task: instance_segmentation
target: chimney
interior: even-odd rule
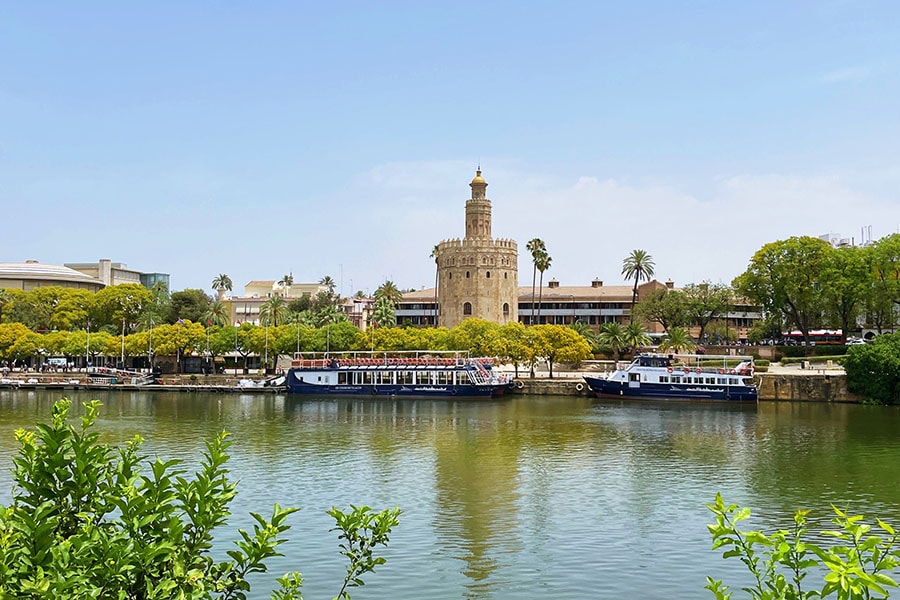
[[[674,285],[674,281],[670,279],[668,279],[665,283],[666,288],[671,289],[673,289],[675,284]]]
[[[558,280],[554,279],[552,279],[548,281],[548,288],[558,288],[559,284]]]
[[[598,278],[595,278],[591,283],[591,287],[595,288],[599,288],[603,286],[603,281]]]

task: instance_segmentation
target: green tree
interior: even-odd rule
[[[396,324],[396,316],[394,304],[388,296],[384,295],[376,299],[373,308],[373,310],[369,317],[369,325],[375,327],[394,327]]]
[[[393,282],[387,279],[375,292],[374,297],[376,301],[382,298],[384,298],[396,307],[403,299],[403,294]]]
[[[229,307],[223,301],[215,300],[211,303],[210,307],[203,317],[204,321],[207,325],[223,326],[229,324],[231,318]]]
[[[666,330],[675,327],[683,327],[690,324],[690,318],[688,314],[688,301],[682,291],[666,288],[651,291],[634,309],[635,314],[644,321],[658,323]]]
[[[269,519],[253,513],[253,532],[242,532],[225,559],[217,561],[212,553],[214,539],[221,543],[231,501],[236,497],[235,484],[228,479],[229,441],[224,433],[209,441],[196,474],[187,478],[179,460],[147,459],[140,454],[142,439],[136,436],[126,447],[117,449],[100,442],[100,434],[93,429],[101,406],[99,401],[87,403],[79,427],[68,423],[70,404],[65,398],[54,405],[51,424],[41,424],[36,432],[18,430],[19,456],[15,459],[13,504],[0,507],[0,598],[67,598],[72,600],[155,598],[162,600],[181,598],[211,599],[246,598],[250,574],[267,572],[266,561],[279,555],[278,549],[289,526],[286,519],[297,510],[276,505]],[[336,599],[349,600],[348,588],[363,585],[361,577],[386,561],[375,552],[388,543],[390,534],[399,521],[400,509],[389,509],[376,513],[364,505],[345,512],[334,508],[329,511],[339,532],[340,549],[347,562],[347,573]],[[277,580],[281,587],[271,597],[280,600],[300,599],[301,574],[291,572]]]
[[[651,344],[651,339],[640,323],[629,323],[624,329],[624,339],[627,346],[631,349],[633,353],[637,353],[641,347]]]
[[[708,323],[724,315],[727,319],[727,313],[732,304],[733,293],[730,287],[718,284],[712,284],[707,281],[700,284],[690,284],[684,287],[682,292],[686,301],[686,307],[689,319],[688,323],[699,327],[698,339],[703,340]]]
[[[896,322],[895,306],[900,302],[900,234],[893,234],[876,241],[874,245],[865,249],[864,255],[866,256],[871,276],[874,280],[866,298],[866,306],[870,324],[880,333],[894,329]]]
[[[582,336],[588,344],[592,352],[597,351],[598,343],[597,335],[590,326],[581,321],[577,321],[568,326]]]
[[[276,326],[283,324],[289,320],[289,311],[285,297],[274,295],[270,297],[260,306],[259,317],[261,326],[268,324],[272,326]]]
[[[219,301],[224,301],[226,291],[233,291],[233,283],[230,277],[226,274],[220,274],[212,280],[211,284],[212,288],[217,292],[217,297]]]
[[[291,313],[299,313],[310,310],[312,306],[312,299],[309,293],[303,293],[300,297],[291,299],[288,304],[288,308]]]
[[[171,294],[167,319],[168,323],[173,324],[177,323],[179,320],[199,323],[203,321],[203,317],[209,309],[212,301],[210,297],[202,290],[190,288]]]
[[[734,286],[740,295],[761,306],[767,312],[778,312],[783,314],[788,325],[793,325],[803,333],[804,341],[809,345],[809,330],[820,323],[824,310],[824,298],[821,287],[822,279],[831,260],[832,247],[826,241],[807,236],[769,243],[755,253],[747,270],[735,279]]]
[[[655,265],[652,256],[643,250],[639,249],[635,249],[624,259],[621,273],[628,280],[634,279],[633,291],[630,314],[630,323],[634,322],[634,311],[637,298],[638,288],[640,281],[649,281],[654,274]]]
[[[598,337],[598,341],[602,347],[609,348],[613,355],[614,361],[618,362],[620,354],[628,347],[628,341],[623,327],[617,322],[607,322],[600,326]]]
[[[866,256],[866,248],[852,247],[837,248],[832,251],[821,275],[821,289],[824,297],[825,315],[832,327],[840,328],[842,332],[842,342],[846,342],[847,333],[856,328],[857,318],[874,283]]]
[[[660,344],[659,349],[664,352],[670,352],[679,353],[682,351],[692,352],[696,349],[696,345],[688,331],[680,327],[674,327],[667,331]]]
[[[532,291],[531,300],[531,317],[529,322],[530,326],[534,324],[535,308],[535,302],[536,290],[535,286],[537,278],[537,268],[538,256],[546,251],[545,243],[540,238],[535,238],[526,243],[526,249],[532,255],[533,271]]]
[[[514,366],[515,372],[515,377],[519,377],[519,365],[525,362],[527,353],[525,346],[525,333],[526,329],[524,325],[517,321],[510,321],[500,327],[500,350],[497,355],[507,362],[511,362]]]
[[[900,334],[884,334],[876,337],[872,344],[850,346],[841,361],[846,373],[848,391],[861,397],[868,403],[893,405],[900,404]]]

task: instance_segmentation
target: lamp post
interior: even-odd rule
[[[124,346],[125,334],[125,318],[123,317],[122,325],[121,344],[121,352],[120,363],[121,367],[119,368],[125,369],[124,355],[124,351],[125,345]]]
[[[153,350],[152,343],[153,321],[151,316],[150,320],[149,341],[148,354],[150,371],[152,372],[153,368]]]
[[[90,331],[91,323],[88,319],[86,331],[87,333],[86,343],[85,366],[85,371],[86,373],[90,362],[90,355],[89,351],[90,341]]]

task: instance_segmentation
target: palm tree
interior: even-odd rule
[[[278,281],[278,285],[282,288],[283,295],[287,296],[290,292],[285,292],[286,288],[288,290],[293,285],[294,279],[291,273],[286,275],[284,275],[282,279]]]
[[[434,308],[433,323],[434,327],[438,327],[438,286],[439,264],[439,245],[434,245],[430,258],[434,258],[436,267],[435,274],[434,299]]]
[[[374,297],[376,301],[381,298],[386,298],[394,307],[402,301],[403,295],[394,283],[387,279],[375,292]]]
[[[696,349],[696,345],[687,330],[681,327],[672,327],[666,334],[659,345],[659,349],[664,352],[672,351],[676,354],[683,350],[687,350],[688,352],[692,352]]]
[[[214,278],[211,284],[212,288],[216,290],[218,294],[218,299],[221,301],[225,299],[225,291],[232,291],[233,287],[233,283],[229,276],[225,274],[221,274]]]
[[[529,324],[534,324],[534,311],[535,291],[535,287],[537,268],[536,261],[537,263],[538,254],[546,251],[544,242],[540,238],[535,238],[526,243],[526,248],[533,258],[533,273],[532,292],[531,315]]]
[[[618,322],[609,322],[601,325],[598,336],[598,340],[601,345],[609,348],[613,353],[614,360],[618,362],[620,352],[627,347],[624,330]]]
[[[624,336],[627,346],[632,349],[632,353],[636,353],[640,347],[650,344],[651,340],[650,336],[645,331],[643,327],[640,323],[631,323],[624,328]]]
[[[271,326],[276,326],[287,321],[289,317],[289,311],[286,300],[280,296],[274,295],[269,298],[261,305],[259,314],[260,322],[264,323],[268,322]]]
[[[325,286],[327,289],[329,296],[333,296],[336,286],[335,282],[331,276],[327,275],[320,279],[319,284]]]
[[[539,255],[535,257],[535,267],[540,273],[539,297],[538,302],[538,322],[541,323],[541,314],[543,273],[550,268],[552,260],[547,251],[542,251]]]
[[[377,327],[392,327],[396,325],[396,315],[394,305],[387,296],[381,296],[376,299],[373,307],[373,311],[370,317],[370,324]]]
[[[203,317],[207,324],[208,325],[225,326],[230,320],[230,312],[228,307],[225,303],[218,300],[214,300],[206,312]]]
[[[643,250],[635,249],[631,253],[623,262],[622,273],[628,280],[634,279],[633,293],[630,314],[630,323],[634,323],[634,308],[636,301],[638,285],[641,280],[649,281],[654,273],[654,262],[652,256]]]

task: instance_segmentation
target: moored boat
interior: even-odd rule
[[[583,377],[593,393],[599,397],[618,397],[755,401],[758,393],[753,377],[754,369],[753,359],[733,356],[640,354],[629,364],[612,372],[606,377]]]
[[[415,351],[398,353],[382,352],[354,352],[332,353],[319,356],[311,355],[295,357],[285,379],[285,387],[288,393],[315,395],[346,395],[436,397],[489,397],[502,394],[510,383],[508,377],[494,371],[491,358],[472,358],[466,352]]]

